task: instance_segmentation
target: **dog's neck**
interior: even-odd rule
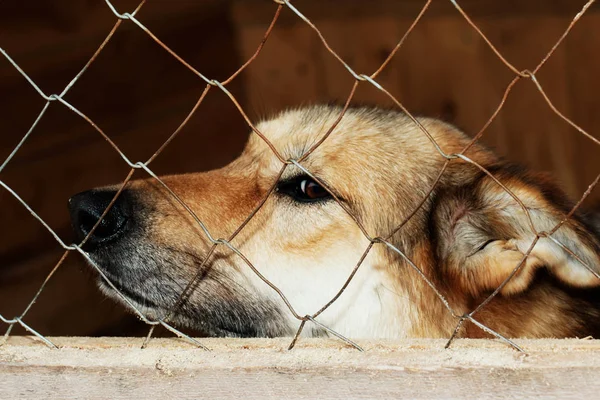
[[[372,338],[449,337],[457,322],[448,311],[441,300],[414,267],[431,261],[427,255],[431,254],[430,250],[416,246],[416,250],[407,255],[416,265],[412,266],[406,262],[404,258],[384,245],[380,244],[373,248],[360,267],[356,275],[340,298],[317,319],[340,334],[353,338]],[[404,287],[405,283],[410,283],[411,287]],[[390,264],[397,267],[390,268]],[[409,280],[406,275],[411,275]]]

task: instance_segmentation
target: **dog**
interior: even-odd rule
[[[106,277],[99,280],[105,294],[134,306],[150,318],[162,318],[211,336],[270,337],[294,335],[300,322],[296,316],[312,315],[336,296],[356,266],[360,266],[339,297],[315,318],[321,324],[349,338],[376,338],[449,337],[457,325],[457,317],[471,312],[498,288],[498,292],[473,318],[505,337],[597,337],[600,332],[599,268],[600,236],[590,217],[576,210],[551,236],[542,234],[523,264],[519,265],[539,232],[551,232],[571,210],[572,204],[562,191],[545,176],[507,163],[476,142],[460,157],[451,159],[440,176],[447,155],[459,154],[472,140],[452,125],[432,118],[417,118],[418,124],[401,112],[372,107],[350,107],[327,138],[315,148],[343,111],[339,105],[317,105],[286,111],[255,126],[264,138],[252,133],[242,155],[227,166],[213,171],[161,177],[164,186],[154,178],[130,181],[82,247]],[[118,185],[79,193],[69,200],[70,215],[78,241],[87,236],[117,192]],[[489,337],[488,333],[467,320],[458,331],[461,337]],[[303,336],[320,336],[328,333],[321,326],[308,323]],[[229,237],[236,231],[235,237],[214,247],[216,240]]]

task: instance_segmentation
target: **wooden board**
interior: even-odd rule
[[[600,342],[589,340],[520,340],[528,355],[521,354],[495,341],[481,340],[458,340],[450,350],[443,349],[444,340],[360,341],[366,351],[361,353],[334,340],[322,339],[303,339],[293,351],[285,350],[288,339],[201,339],[212,351],[201,350],[176,339],[156,339],[144,350],[140,350],[141,338],[118,339],[110,338],[51,338],[62,347],[54,351],[30,337],[13,337],[0,350],[0,398],[48,398],[109,399],[158,398],[162,399],[199,398],[254,399],[275,398],[364,399],[368,398],[473,399],[537,398],[560,399],[595,398],[600,387]]]
[[[312,20],[317,21],[329,19],[337,19],[347,23],[348,19],[385,15],[404,17],[415,16],[425,4],[427,0],[381,0],[365,2],[338,0],[321,1],[315,0],[305,0],[299,3],[291,3],[306,16]],[[509,15],[513,16],[517,14],[532,17],[551,14],[560,15],[573,15],[581,10],[587,0],[555,0],[551,1],[543,0],[507,0],[503,1],[491,0],[460,0],[456,2],[471,16],[491,16],[500,17]],[[236,20],[242,20],[250,24],[262,24],[270,22],[269,12],[274,11],[277,6],[274,1],[254,0],[236,0],[234,6],[234,15]],[[430,9],[432,14],[437,15],[457,14],[456,10],[450,1],[433,1]],[[299,18],[290,11],[282,15],[281,24],[296,24]],[[600,5],[596,2],[590,7],[593,11],[600,9]]]

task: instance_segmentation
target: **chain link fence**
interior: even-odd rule
[[[90,263],[103,278],[122,298],[150,329],[143,346],[150,341],[156,327],[161,326],[199,347],[204,347],[199,341],[180,331],[169,322],[170,313],[161,319],[150,319],[124,296],[82,248],[127,185],[136,170],[143,170],[168,192],[190,215],[205,234],[211,245],[198,269],[198,274],[181,293],[171,312],[183,304],[194,289],[195,280],[199,278],[200,272],[219,246],[226,247],[242,259],[245,264],[279,296],[298,323],[298,329],[289,347],[293,347],[307,323],[315,325],[360,350],[360,345],[322,324],[316,318],[333,304],[343,293],[374,246],[382,246],[402,257],[406,262],[435,293],[448,312],[456,321],[456,328],[447,345],[451,344],[464,322],[469,321],[491,335],[522,351],[516,343],[478,321],[477,315],[522,268],[537,242],[544,237],[551,240],[580,262],[600,280],[599,275],[573,252],[552,236],[577,210],[600,180],[600,173],[575,205],[553,229],[541,232],[536,230],[527,208],[517,196],[488,170],[465,155],[466,151],[483,136],[504,105],[510,92],[519,80],[531,80],[550,109],[563,120],[595,144],[600,145],[599,141],[564,115],[547,95],[536,76],[580,19],[596,0],[589,0],[574,17],[550,50],[538,63],[525,70],[519,70],[504,57],[455,0],[449,0],[460,15],[481,37],[498,58],[514,75],[495,110],[481,129],[463,150],[454,154],[445,153],[430,133],[395,96],[379,83],[377,79],[430,8],[432,0],[426,1],[416,18],[381,65],[372,73],[355,72],[334,50],[316,25],[302,13],[302,6],[287,0],[274,0],[272,21],[253,55],[229,77],[222,81],[212,79],[193,67],[149,30],[137,16],[145,1],[130,11],[118,10],[110,1],[106,0],[106,5],[114,14],[116,22],[106,38],[76,76],[58,93],[46,93],[35,82],[4,49],[0,48],[1,56],[24,77],[46,103],[29,129],[11,153],[0,165],[0,186],[16,199],[53,236],[64,252],[25,309],[17,316],[0,315],[0,319],[7,327],[4,339],[8,338],[13,328],[18,324],[52,348],[56,346],[25,321],[27,315],[48,283],[70,253],[78,253]],[[277,181],[288,167],[293,165],[321,184],[318,178],[303,165],[303,161],[325,141],[343,117],[351,104],[358,85],[371,85],[388,97],[398,109],[403,111],[434,146],[444,162],[433,184],[414,210],[397,222],[392,232],[380,232],[370,235],[352,210],[330,192],[340,206],[355,222],[369,242],[360,259],[336,294],[314,314],[300,315],[288,300],[285,293],[261,274],[261,266],[253,264],[232,242],[261,208],[276,188]],[[442,293],[420,268],[389,240],[402,229],[426,202],[450,164],[457,159],[472,164],[488,176],[517,202],[528,219],[528,223],[535,236],[523,258],[508,277],[482,302],[467,314],[457,313]],[[73,104],[64,99],[66,95],[95,60],[123,23],[134,25],[146,34],[160,47],[204,82],[205,88],[192,109],[179,126],[147,161],[130,160],[111,139],[110,133],[105,132]],[[280,162],[281,166],[277,179],[254,209],[234,232],[227,238],[215,237],[184,201],[150,168],[153,162],[182,130],[211,91],[221,91],[229,97],[254,134],[263,140]],[[323,45],[355,80],[334,126],[329,127],[321,139],[297,159],[286,159],[252,122],[228,86],[247,67],[257,58],[272,32],[284,7],[316,32]],[[58,235],[2,178],[2,172],[26,142],[53,102],[58,102],[91,125],[112,147],[130,168],[119,189],[100,219],[81,243],[67,244]]]

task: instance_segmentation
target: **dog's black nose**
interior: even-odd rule
[[[117,191],[103,190],[90,190],[75,195],[69,199],[69,208],[72,225],[78,241],[82,240],[89,234],[113,199]],[[87,250],[94,248],[101,244],[116,240],[125,233],[130,215],[130,203],[127,191],[123,191],[106,214],[97,227],[92,233],[83,247]]]

